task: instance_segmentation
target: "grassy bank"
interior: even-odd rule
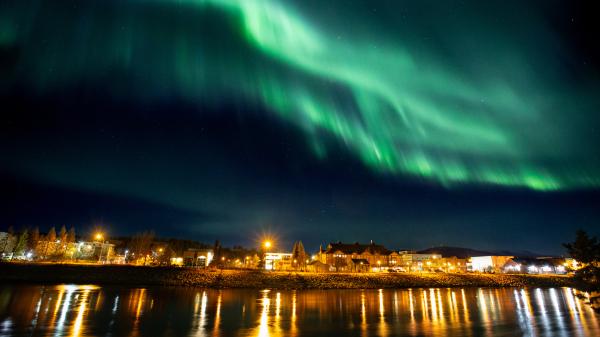
[[[247,271],[228,270],[220,271],[209,271],[187,268],[116,266],[38,264],[0,264],[0,283],[18,283],[22,282],[50,284],[55,283],[93,284],[105,285],[112,284],[139,286],[192,286],[214,288],[260,288],[289,289],[359,289],[431,287],[553,287],[574,286],[573,278],[566,276],[510,275],[504,274],[445,274],[441,273],[427,274],[406,273],[372,274],[331,274]]]

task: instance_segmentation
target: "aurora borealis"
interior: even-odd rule
[[[538,197],[547,193],[595,193],[600,185],[599,131],[600,79],[594,53],[573,42],[580,19],[556,1],[513,2],[439,1],[373,1],[177,0],[65,1],[21,0],[0,3],[0,53],[3,72],[0,93],[20,104],[26,101],[30,115],[7,125],[11,129],[5,137],[3,171],[47,183],[167,203],[187,210],[207,207],[218,213],[256,193],[256,178],[230,167],[235,160],[218,145],[185,140],[186,151],[174,150],[156,139],[179,138],[178,131],[158,129],[155,135],[118,128],[126,140],[110,151],[95,136],[97,119],[104,113],[125,124],[152,125],[152,120],[190,119],[181,134],[199,138],[206,129],[197,120],[241,120],[234,133],[214,137],[252,143],[244,152],[258,171],[274,162],[284,167],[282,177],[269,181],[268,200],[297,187],[284,172],[299,174],[301,181],[313,179],[302,170],[349,170],[368,186],[374,179],[399,194],[406,182],[452,194],[478,188],[498,190],[502,193],[532,193]],[[275,137],[292,134],[295,159],[273,159],[272,144],[283,143]],[[32,120],[51,120],[54,130],[46,136],[43,124],[22,134],[20,130]],[[169,170],[167,162],[181,172],[177,178],[159,178],[161,170]],[[89,112],[81,108],[99,100],[105,102],[104,111]],[[327,193],[306,190],[300,193],[317,200]],[[50,96],[63,99],[50,99],[53,113],[42,112]],[[40,130],[44,140],[35,141],[31,130]],[[153,167],[150,173],[139,174],[140,167]],[[272,127],[284,129],[261,136]],[[114,165],[127,168],[112,172]]]
[[[412,50],[410,38],[402,39],[403,29],[386,36],[377,28],[354,27],[346,30],[337,23],[327,24],[327,18],[306,13],[276,1],[124,1],[101,4],[90,2],[74,6],[44,1],[18,1],[2,13],[2,44],[22,46],[23,41],[40,41],[25,46],[22,59],[17,60],[17,77],[40,90],[101,78],[108,71],[122,71],[131,77],[130,87],[115,89],[116,95],[133,93],[149,100],[166,87],[167,94],[182,95],[193,101],[233,94],[237,98],[263,105],[272,113],[302,128],[317,154],[326,158],[327,150],[321,139],[325,134],[335,137],[367,165],[376,171],[420,177],[448,185],[464,182],[521,186],[544,190],[599,186],[598,159],[585,155],[586,144],[574,138],[583,121],[570,123],[570,116],[585,113],[598,106],[582,107],[578,100],[589,101],[594,98],[593,86],[576,97],[568,97],[561,88],[548,85],[547,78],[556,74],[540,74],[541,68],[553,67],[552,60],[523,46],[510,52],[505,51],[527,41],[511,41],[500,31],[493,47],[478,41],[476,36],[468,36],[459,41],[440,41],[459,45],[450,53],[461,53],[462,60],[447,63],[428,49]],[[547,44],[560,44],[549,36]],[[573,147],[584,153],[574,155]],[[496,52],[503,56],[489,59]]]

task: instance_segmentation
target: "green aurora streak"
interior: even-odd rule
[[[549,190],[599,187],[600,183],[597,153],[577,136],[582,125],[597,123],[584,117],[597,106],[592,94],[567,95],[528,61],[533,57],[526,46],[516,47],[514,52],[504,52],[518,43],[500,34],[493,43],[473,33],[477,47],[455,47],[466,59],[452,62],[438,56],[434,48],[417,48],[416,39],[402,36],[407,31],[383,33],[381,27],[344,27],[342,22],[329,22],[326,14],[311,13],[298,4],[263,0],[142,0],[134,1],[83,2],[75,7],[57,1],[8,1],[0,13],[0,47],[20,50],[14,69],[8,75],[8,85],[23,84],[41,93],[86,82],[106,81],[115,96],[133,96],[149,101],[172,96],[181,96],[204,104],[230,100],[252,102],[297,125],[305,132],[317,155],[326,159],[328,148],[326,139],[334,136],[370,168],[381,173],[416,177],[450,186],[465,183],[481,183]],[[344,2],[340,0],[340,17],[350,11]],[[481,59],[492,54],[498,58]]]

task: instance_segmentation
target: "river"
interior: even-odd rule
[[[567,288],[538,289],[502,288],[431,289],[335,290],[280,291],[235,289],[221,290],[186,288],[136,288],[103,286],[63,285],[44,286],[38,285],[0,285],[0,336],[266,336],[600,336],[600,316]]]

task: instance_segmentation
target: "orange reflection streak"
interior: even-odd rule
[[[498,314],[496,306],[496,302],[494,297],[491,291],[489,290],[488,289],[489,306],[490,312],[491,310],[491,315],[492,319],[496,320],[498,318]]]
[[[503,299],[505,295],[506,297],[510,297],[510,295],[506,293],[508,292],[504,290],[503,289],[502,294],[497,288],[494,293],[495,295],[497,308],[498,312],[498,316],[500,320],[504,320],[504,314],[503,303],[505,303],[501,300]]]
[[[214,325],[213,330],[213,336],[219,336],[219,330],[221,314],[222,294],[222,290],[219,290],[217,300],[217,305],[216,309]]]
[[[146,295],[146,289],[142,288],[143,289],[137,289],[134,295],[130,300],[129,306],[134,308],[135,317],[131,333],[132,336],[136,336],[139,334],[139,330],[140,318],[142,314],[143,305],[145,301]]]
[[[270,304],[270,300],[268,296],[268,290],[263,290],[263,296],[261,300],[262,311],[261,312],[258,330],[257,337],[266,337],[270,336],[268,321],[269,310]]]
[[[398,319],[398,295],[397,291],[394,291],[393,309],[393,314],[392,312],[395,321],[399,320]]]
[[[77,337],[80,335],[83,325],[83,318],[86,311],[86,307],[87,307],[90,290],[86,289],[81,296],[79,300],[79,305],[77,311],[77,315],[72,330],[71,337]]]
[[[477,296],[479,301],[478,300],[479,309],[481,316],[485,326],[486,334],[486,335],[490,335],[491,333],[491,322],[490,315],[488,311],[488,306],[485,299],[485,295],[482,289],[479,289],[478,292]]]
[[[461,297],[463,306],[464,322],[467,323],[471,320],[469,318],[469,314],[466,297],[464,289],[461,289]]]
[[[427,295],[426,296],[426,291],[427,290],[421,289],[421,310],[424,322],[428,322],[429,320],[429,309]]]
[[[142,313],[143,304],[144,304],[146,296],[146,289],[141,289],[138,298],[136,309],[136,315],[135,313],[136,322],[138,322],[140,317]]]
[[[366,312],[365,299],[365,295],[364,291],[365,290],[361,291],[361,327],[362,335],[366,337],[367,331],[367,321]]]
[[[64,329],[64,325],[66,318],[67,312],[68,312],[71,300],[71,297],[76,287],[74,286],[65,286],[66,290],[66,297],[64,301],[63,302],[60,312],[60,317],[56,325],[56,335],[60,335],[63,329]]]
[[[450,311],[450,322],[453,323],[458,323],[457,315],[457,311],[458,311],[455,292],[449,289],[448,288],[447,293],[448,300]]]
[[[296,290],[292,290],[292,307],[291,318],[290,335],[292,336],[296,336],[297,334],[297,328],[296,323],[297,318],[296,315],[297,299],[297,295]]]
[[[388,333],[388,328],[385,322],[385,310],[384,303],[383,290],[379,289],[378,295],[379,309],[379,336],[387,336],[389,332]]]
[[[59,289],[58,298],[57,296],[55,307],[49,323],[49,326],[54,326],[62,300],[63,296],[65,292],[65,288],[64,287],[60,287]]]
[[[413,298],[412,289],[409,289],[409,305],[410,310],[411,322],[413,322],[415,321],[414,312],[414,307]]]
[[[435,323],[437,323],[438,319],[437,305],[435,296],[435,292],[434,289],[429,289],[429,296],[431,308],[432,320]]]
[[[443,325],[445,322],[444,312],[442,300],[441,296],[440,289],[437,289],[436,294],[437,292],[438,310],[438,318]]]
[[[281,294],[282,293],[278,292],[276,294],[276,310],[275,315],[277,320],[279,320],[281,305]]]

